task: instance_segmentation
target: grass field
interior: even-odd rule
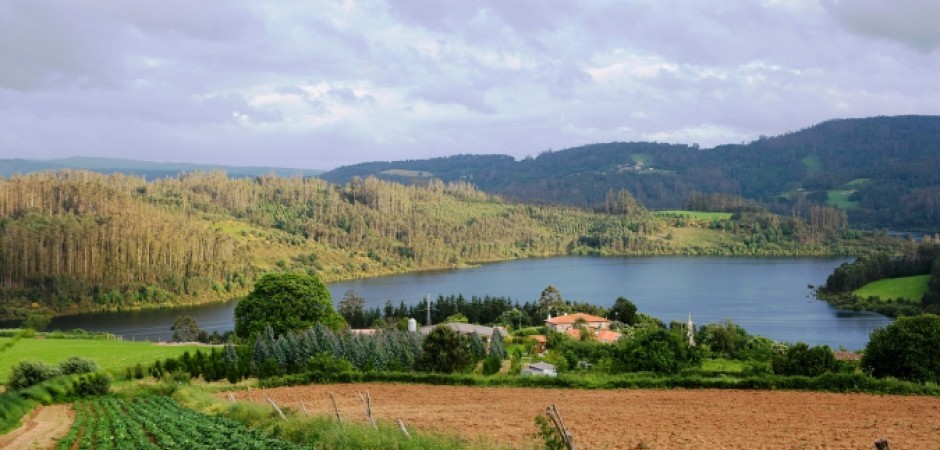
[[[827,191],[827,204],[834,206],[840,209],[847,210],[853,209],[858,207],[858,202],[849,200],[849,197],[855,192],[854,188],[850,190],[831,190]]]
[[[919,275],[915,276],[884,279],[869,283],[852,292],[856,295],[863,298],[874,297],[878,297],[882,299],[895,299],[904,298],[912,300],[918,300],[923,296],[927,289],[927,284],[929,279],[929,275]]]
[[[685,211],[687,210],[665,210],[663,211],[657,211],[656,214],[660,216],[671,217],[680,217],[698,220],[727,220],[732,217],[733,213],[721,212]]]
[[[138,363],[149,364],[158,359],[178,356],[187,351],[193,352],[198,348],[207,348],[193,345],[158,345],[154,343],[81,339],[47,339],[23,338],[10,349],[0,352],[0,384],[6,384],[13,365],[22,360],[40,360],[54,365],[72,356],[78,356],[94,360],[102,369],[116,372]],[[12,338],[0,338],[0,344],[8,341]]]

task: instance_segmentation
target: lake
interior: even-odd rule
[[[801,341],[813,345],[827,344],[833,348],[863,349],[871,331],[891,323],[891,319],[877,314],[839,311],[814,298],[808,286],[822,284],[833,269],[851,258],[666,257],[562,257],[520,260],[488,264],[475,268],[426,272],[332,283],[328,286],[335,302],[348,290],[354,289],[365,298],[367,307],[383,306],[386,301],[416,303],[428,295],[503,296],[519,302],[534,301],[547,285],[556,285],[564,299],[582,301],[608,306],[620,295],[636,303],[640,312],[657,317],[665,322],[686,320],[689,312],[698,325],[730,319],[754,334],[785,342]],[[112,332],[130,339],[168,340],[174,317],[184,314],[194,317],[207,332],[232,330],[235,302],[224,303],[164,310],[90,314],[55,318],[49,329],[83,328],[87,330]]]

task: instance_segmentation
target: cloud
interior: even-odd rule
[[[922,52],[930,53],[940,47],[940,26],[936,23],[940,15],[940,3],[934,1],[912,0],[895,0],[891,1],[877,0],[823,0],[823,4],[827,10],[840,24],[853,32],[866,37],[877,39],[885,39],[897,42]]]
[[[934,112],[939,111],[937,33],[925,18],[937,17],[933,6],[904,0],[887,8],[868,0],[730,0],[719,4],[658,0],[519,3],[493,0],[450,3],[397,0],[352,0],[312,4],[274,0],[183,1],[8,0],[0,3],[0,150],[5,157],[52,157],[78,154],[327,168],[358,161],[418,158],[464,153],[508,153],[518,157],[591,142],[653,140],[698,142],[704,147],[796,130],[830,118]]]

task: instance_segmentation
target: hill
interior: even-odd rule
[[[448,181],[467,180],[484,191],[519,201],[595,207],[602,203],[608,192],[627,189],[646,207],[654,209],[677,209],[687,207],[688,200],[697,193],[718,193],[741,197],[782,214],[804,213],[812,206],[829,205],[845,209],[854,227],[938,231],[940,223],[940,116],[902,116],[831,120],[806,129],[774,137],[764,137],[747,144],[720,146],[704,150],[693,146],[638,142],[595,144],[551,152],[518,161],[506,155],[464,155],[426,160],[368,163],[339,168],[322,174],[323,179],[339,183],[368,176],[406,182],[422,182],[432,177]]]
[[[148,181],[142,177],[65,170],[0,179],[0,318],[21,318],[37,310],[57,314],[87,311],[148,308],[231,299],[246,293],[261,273],[273,270],[314,271],[327,281],[469,265],[489,261],[552,255],[744,254],[755,255],[860,254],[886,240],[846,231],[844,214],[832,208],[816,208],[806,217],[778,216],[759,211],[703,218],[681,215],[660,217],[639,206],[626,190],[610,194],[600,211],[509,203],[474,189],[469,183],[432,180],[421,186],[407,186],[366,177],[338,186],[317,178],[263,176],[237,179],[218,172],[199,172]]]
[[[0,159],[0,176],[7,177],[18,174],[29,174],[34,172],[65,169],[82,169],[106,174],[117,173],[140,176],[150,179],[162,178],[175,176],[181,173],[197,171],[225,171],[229,176],[238,177],[246,177],[270,175],[285,176],[317,176],[323,172],[319,170],[265,167],[253,167],[184,163],[163,163],[113,158],[72,157],[68,158],[45,160],[11,159]]]

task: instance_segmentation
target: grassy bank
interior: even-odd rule
[[[930,275],[917,275],[913,276],[896,278],[890,278],[879,280],[869,283],[854,291],[853,294],[859,297],[864,298],[876,297],[884,300],[891,299],[897,299],[920,300],[927,290],[927,285]]]
[[[146,342],[134,342],[107,340],[24,338],[0,353],[0,384],[6,384],[13,365],[22,360],[37,360],[56,365],[74,355],[93,360],[98,363],[102,370],[116,373],[126,368],[137,364],[150,365],[153,361],[179,356],[188,351],[192,352],[205,346],[187,345],[162,345]],[[11,338],[0,338],[0,347],[13,339]]]

